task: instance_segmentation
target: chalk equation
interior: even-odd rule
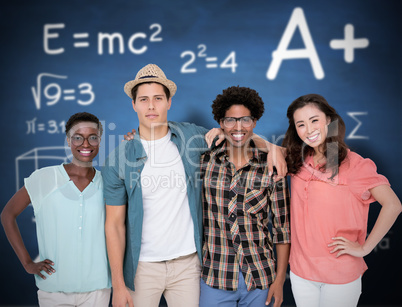
[[[325,77],[324,69],[322,65],[314,43],[313,38],[308,26],[306,17],[302,8],[295,8],[292,13],[290,18],[276,49],[272,53],[272,58],[265,77],[269,80],[275,80],[279,72],[282,62],[286,60],[309,60],[315,78],[320,80]],[[329,47],[334,50],[343,50],[343,58],[346,63],[353,63],[355,59],[355,50],[369,47],[369,40],[366,38],[355,38],[355,27],[351,24],[345,24],[344,29],[343,38],[334,38],[329,41]],[[181,67],[181,73],[196,73],[197,69],[194,65],[197,58],[205,58],[206,68],[218,68],[218,57],[208,57],[206,53],[207,48],[205,44],[200,44],[198,53],[188,50],[182,52],[180,56],[186,60]],[[235,73],[238,65],[236,61],[236,52],[232,50],[219,66],[221,68],[230,68],[232,73]],[[299,32],[305,48],[293,49],[289,48],[292,40]]]
[[[302,8],[294,8],[276,49],[272,51],[272,59],[268,66],[266,77],[269,80],[275,80],[279,72],[280,67],[283,61],[288,60],[309,60],[315,78],[320,80],[326,76],[315,46],[312,35],[308,26],[306,17]],[[199,44],[197,53],[191,50],[186,50],[180,53],[180,57],[186,61],[182,64],[180,72],[184,74],[197,73],[196,60],[201,59],[205,61],[205,67],[208,69],[229,69],[234,74],[238,65],[236,61],[236,52],[231,50],[225,59],[221,60],[214,56],[207,56],[206,52],[207,48],[205,44]],[[334,50],[339,50],[343,51],[343,58],[346,63],[353,63],[355,58],[355,53],[357,49],[363,49],[369,47],[369,40],[366,38],[356,38],[354,24],[347,24],[344,26],[343,37],[336,37],[329,40],[329,47]],[[154,43],[163,41],[162,32],[163,28],[159,23],[154,23],[149,26],[149,31],[137,32],[131,35],[127,41],[127,49],[132,53],[138,55],[144,54],[148,49],[149,43]],[[54,24],[45,24],[43,34],[43,47],[46,54],[53,55],[58,55],[65,52],[64,41],[59,37],[64,35],[64,30],[67,26],[63,23],[58,23]],[[103,55],[106,48],[109,55],[113,55],[116,48],[118,53],[125,54],[125,40],[122,34],[118,32],[109,33],[100,31],[97,35],[97,51],[99,55]],[[79,32],[72,35],[74,41],[72,44],[74,48],[90,48],[90,33],[86,32]],[[293,49],[289,48],[291,42],[296,33],[300,33],[305,48]]]
[[[161,36],[162,28],[160,24],[155,23],[150,25],[149,29],[152,33],[139,32],[135,33],[129,37],[127,44],[128,50],[132,53],[138,55],[143,54],[148,50],[147,39],[150,43],[154,43],[163,41],[163,37]],[[60,36],[60,32],[67,26],[63,23],[59,23],[55,24],[44,24],[43,41],[43,47],[46,54],[53,55],[59,55],[65,53],[65,48],[57,42]],[[123,55],[125,51],[124,38],[120,32],[108,33],[99,32],[97,36],[97,44],[98,42],[97,50],[99,55],[104,55],[104,47],[105,43],[109,54],[113,56],[115,43],[117,44],[119,53]],[[85,32],[80,33],[73,33],[74,44],[72,44],[74,48],[89,48],[90,46],[89,38],[91,33]],[[137,40],[141,40],[139,48],[137,45]]]
[[[37,77],[37,82],[36,87],[31,87],[32,92],[35,103],[36,109],[40,111],[42,104],[42,96],[46,99],[46,106],[52,106],[58,103],[62,99],[65,101],[72,101],[76,100],[79,105],[85,106],[89,105],[93,103],[95,99],[95,95],[92,88],[91,84],[86,82],[78,85],[78,89],[72,88],[67,89],[63,89],[59,84],[54,82],[50,82],[44,86],[43,84],[44,79],[48,80],[48,78],[53,79],[67,79],[67,76],[58,75],[47,73],[40,73]]]
[[[65,121],[61,121],[60,123],[54,120],[50,120],[46,122],[38,122],[36,117],[31,120],[26,120],[27,128],[26,134],[35,134],[39,132],[43,132],[51,134],[65,133]]]
[[[197,67],[192,66],[197,58],[205,58],[205,64],[207,69],[213,69],[218,68],[224,69],[226,68],[231,69],[231,72],[234,73],[236,72],[236,68],[238,65],[236,62],[236,51],[231,51],[227,57],[218,65],[218,57],[210,57],[206,55],[207,47],[204,43],[197,46],[198,52],[196,53],[191,50],[186,50],[181,53],[181,58],[188,58],[188,60],[182,65],[181,69],[181,73],[197,73]]]

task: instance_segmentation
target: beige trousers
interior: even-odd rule
[[[197,253],[177,258],[172,260],[160,262],[139,262],[134,282],[135,287],[135,291],[130,291],[135,307],[158,307],[162,294],[163,294],[169,307],[198,307],[199,305],[201,265]]]
[[[95,306],[98,307],[108,307],[110,299],[111,289],[102,289],[89,292],[79,293],[50,292],[46,292],[38,289],[38,299],[40,307],[66,307],[70,306],[91,307]]]

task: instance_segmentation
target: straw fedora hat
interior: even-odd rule
[[[153,64],[148,64],[139,71],[136,76],[135,79],[130,81],[125,84],[124,89],[125,93],[132,99],[133,99],[131,92],[132,88],[138,84],[149,82],[154,82],[159,83],[167,87],[170,93],[170,97],[173,97],[176,92],[177,88],[176,84],[172,81],[167,79],[164,73],[157,65]]]

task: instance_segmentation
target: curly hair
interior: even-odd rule
[[[323,153],[327,160],[325,165],[321,167],[321,171],[328,169],[332,172],[330,179],[332,180],[338,173],[339,167],[347,155],[348,147],[344,141],[346,127],[343,120],[333,107],[332,108],[323,96],[316,94],[309,94],[300,97],[292,102],[287,111],[287,116],[289,121],[289,125],[282,144],[287,150],[287,155],[286,159],[289,173],[296,174],[298,173],[303,165],[304,157],[314,154],[314,149],[303,142],[297,134],[294,118],[295,111],[307,105],[313,104],[327,116],[330,118],[330,122],[326,139],[323,145]]]
[[[222,94],[218,94],[216,98],[212,104],[212,111],[215,120],[219,123],[225,116],[226,112],[231,106],[236,105],[243,105],[250,110],[251,114],[256,120],[260,119],[264,112],[264,103],[256,90],[247,87],[234,86],[226,88],[222,92]]]
[[[81,122],[92,122],[96,124],[98,128],[100,136],[101,136],[103,132],[103,128],[101,123],[98,118],[94,115],[90,113],[84,112],[80,112],[72,115],[67,122],[65,126],[65,132],[68,137],[69,133],[69,132],[73,126]]]

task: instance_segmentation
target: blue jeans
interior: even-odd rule
[[[240,271],[239,276],[239,283],[238,290],[234,291],[230,291],[213,288],[209,286],[201,278],[200,307],[233,307],[237,306],[242,307],[266,307],[265,302],[267,298],[268,292],[269,289],[262,290],[258,289],[248,291],[244,280],[243,274]],[[272,307],[274,299],[272,298],[271,304],[267,306]]]

